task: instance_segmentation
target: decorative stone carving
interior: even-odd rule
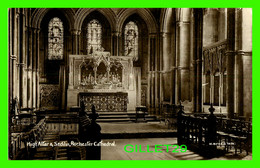
[[[47,84],[41,84],[40,87],[40,107],[46,109],[57,109],[59,107],[60,97],[60,92],[59,85]]]
[[[120,56],[110,56],[110,52],[95,52],[91,55],[70,55],[70,78],[69,80],[70,88],[79,89],[104,89],[113,90],[117,89],[126,90],[128,87],[129,75],[131,72],[133,64],[132,63],[132,57]]]
[[[218,42],[210,46],[206,47],[205,46],[203,50],[204,66],[204,72],[202,73],[206,74],[209,70],[211,74],[213,74],[218,71],[220,72],[224,72],[226,68],[226,58],[225,54],[226,50],[226,41],[222,41],[224,42]]]

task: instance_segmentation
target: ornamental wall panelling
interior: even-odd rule
[[[225,76],[226,72],[226,58],[225,54],[226,50],[226,41],[222,41],[224,42],[218,42],[210,47],[208,47],[204,48],[203,54],[204,60],[204,67],[205,83],[208,84],[209,82],[210,86],[210,103],[211,101],[212,102],[216,105],[221,105],[219,104],[225,105],[226,97],[226,85],[226,80]],[[204,94],[205,98],[204,99],[204,103],[208,104],[209,102],[209,101],[205,99],[209,99],[208,94],[208,89],[206,84],[206,88],[204,89],[206,93]],[[210,79],[208,75],[212,76],[210,77]]]
[[[47,84],[41,84],[40,87],[40,108],[43,109],[50,109],[48,110],[58,109],[60,100],[60,90],[59,85]]]

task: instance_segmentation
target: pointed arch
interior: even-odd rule
[[[148,28],[149,33],[156,33],[158,28],[156,21],[153,15],[149,9],[142,9],[130,8],[126,8],[128,9],[121,10],[118,14],[118,19],[119,17],[118,23],[117,32],[121,32],[123,30],[123,26],[126,19],[132,15],[134,14],[138,14],[145,22]]]
[[[56,10],[62,13],[62,15],[64,15],[68,23],[69,29],[74,29],[74,21],[75,23],[74,15],[75,15],[74,11],[70,8],[63,9],[63,8],[54,9],[52,8],[40,8],[38,9],[37,9],[33,12],[32,17],[32,27],[39,28],[40,30],[41,26],[41,23],[44,17],[48,12],[52,10]]]
[[[174,10],[171,8],[165,8],[161,10],[160,19],[160,32],[171,32],[172,27],[171,27],[174,22],[175,18],[174,17]]]
[[[74,25],[75,29],[80,30],[82,29],[82,26],[85,19],[89,14],[95,11],[97,11],[105,17],[108,21],[113,32],[115,30],[116,20],[116,16],[112,9],[106,8],[83,8],[85,9],[80,9],[76,12],[75,16],[75,23]]]

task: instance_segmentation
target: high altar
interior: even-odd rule
[[[94,104],[97,111],[120,111],[135,110],[136,102],[140,99],[137,93],[137,85],[135,74],[140,73],[140,69],[133,68],[133,57],[125,56],[111,56],[109,52],[97,51],[90,55],[69,55],[69,84],[67,94],[67,104],[68,108],[75,106],[79,106],[79,101],[84,101],[85,106],[87,111],[91,111],[92,104]]]

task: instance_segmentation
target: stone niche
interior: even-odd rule
[[[136,80],[133,74],[135,72],[133,69],[133,62],[132,57],[124,56],[111,56],[109,52],[103,52],[99,51],[94,53],[90,55],[69,55],[69,84],[67,94],[67,105],[68,109],[73,106],[79,106],[80,95],[84,94],[85,95],[87,94],[92,95],[96,93],[99,95],[105,95],[100,93],[106,93],[108,96],[110,92],[112,94],[119,93],[126,93],[127,97],[127,110],[134,110],[136,105]]]

